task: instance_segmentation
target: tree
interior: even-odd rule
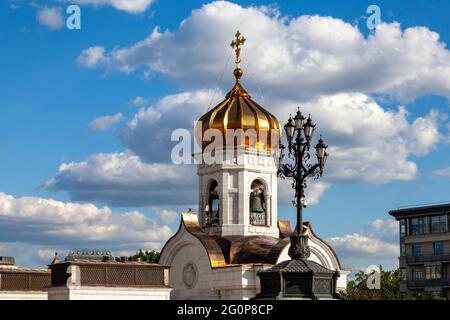
[[[135,255],[128,257],[128,261],[135,261],[139,259],[139,257],[141,261],[149,263],[157,263],[158,260],[161,253],[154,250],[148,251],[149,250],[142,251],[144,250],[140,249],[139,250]]]
[[[349,300],[397,300],[401,299],[400,288],[400,271],[399,269],[391,271],[384,271],[380,264],[380,288],[373,289],[368,287],[369,277],[373,278],[377,276],[374,271],[370,274],[366,274],[363,270],[355,274],[355,280],[349,281],[345,294],[341,294],[340,296]]]

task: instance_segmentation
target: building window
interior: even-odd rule
[[[434,245],[434,255],[442,255],[444,251],[443,244],[442,242],[435,242]]]
[[[431,232],[434,233],[439,233],[446,232],[447,226],[447,219],[446,215],[437,215],[431,217]]]
[[[422,280],[423,278],[423,272],[422,268],[413,268],[412,270],[412,274],[413,280]]]
[[[399,278],[403,281],[407,280],[407,276],[406,269],[404,268],[400,268],[400,277],[402,278]]]
[[[417,218],[412,218],[411,221],[411,234],[413,235],[424,234],[426,229],[425,218],[423,217],[419,217]]]
[[[406,246],[403,240],[400,245],[400,256],[404,257],[405,255],[406,257]]]
[[[421,244],[413,244],[412,247],[412,253],[414,257],[420,257],[422,254],[422,249]]]
[[[406,221],[405,219],[401,219],[400,222],[400,237],[404,237],[406,234]]]
[[[250,224],[254,225],[265,226],[267,225],[266,212],[267,212],[265,198],[265,189],[263,184],[260,180],[256,180],[252,182],[249,202],[250,206]]]
[[[214,180],[213,180],[210,185],[208,191],[208,202],[205,208],[204,223],[205,226],[215,226],[219,225],[219,219],[220,205],[218,187],[218,183]]]
[[[441,279],[441,266],[426,266],[425,269],[425,275],[426,279]]]

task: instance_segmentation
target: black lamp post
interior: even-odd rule
[[[304,204],[305,196],[304,191],[307,186],[305,181],[309,177],[319,178],[322,174],[326,159],[328,155],[326,152],[327,147],[321,137],[315,147],[316,151],[317,163],[313,164],[309,164],[310,157],[310,143],[316,126],[309,116],[305,123],[305,119],[299,109],[294,118],[290,117],[284,127],[287,136],[288,146],[288,156],[293,162],[283,164],[282,161],[285,156],[285,151],[286,147],[280,144],[280,150],[278,176],[285,178],[288,177],[293,179],[292,185],[295,190],[295,204],[297,211],[297,223],[296,230],[291,236],[291,245],[289,251],[289,256],[293,259],[308,259],[310,252],[307,242],[307,236],[303,235],[302,228],[303,224],[302,217],[302,211]]]
[[[305,197],[306,179],[310,177],[319,178],[322,174],[326,159],[328,155],[326,151],[327,147],[321,137],[315,147],[317,163],[310,164],[310,144],[316,127],[309,116],[306,122],[299,109],[294,118],[290,117],[284,128],[286,132],[288,144],[288,150],[287,157],[293,161],[289,163],[282,164],[286,151],[286,146],[280,145],[278,176],[292,178],[295,191],[295,204],[297,211],[297,224],[296,229],[290,237],[290,247],[288,253],[292,260],[283,261],[265,270],[258,272],[260,278],[261,292],[256,295],[255,299],[332,299],[335,294],[337,278],[339,277],[339,271],[328,269],[320,264],[308,259],[310,253],[307,234],[303,234],[302,210],[305,205],[304,201]]]

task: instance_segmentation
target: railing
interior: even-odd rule
[[[79,285],[94,286],[137,287],[162,287],[167,286],[168,281],[166,272],[167,268],[159,265],[154,265],[119,263],[115,263],[111,264],[107,263],[85,264],[76,264],[72,264],[79,268],[79,277],[78,281]],[[66,263],[56,264],[51,266],[52,270],[52,285],[57,286],[66,285],[70,275],[68,272],[72,273],[75,271],[70,268],[70,264]]]
[[[441,255],[431,255],[411,256],[406,256],[406,260],[408,264],[418,263],[427,262],[434,262],[439,261],[446,262],[450,262],[450,254],[443,254]]]
[[[407,283],[408,288],[419,287],[437,287],[450,286],[450,278],[444,278],[440,279],[433,279],[413,280],[408,280]]]
[[[36,273],[32,272],[24,272],[11,270],[7,272],[0,272],[0,291],[45,291],[47,287],[49,287],[51,283],[50,278],[50,273],[44,272],[40,272]]]

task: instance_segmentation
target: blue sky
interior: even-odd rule
[[[17,254],[19,263],[34,266],[46,263],[52,251],[90,245],[110,247],[119,253],[130,252],[143,246],[157,249],[178,226],[178,212],[196,204],[195,167],[172,168],[168,162],[154,155],[155,149],[148,149],[154,140],[165,146],[159,149],[167,157],[173,144],[158,133],[182,123],[176,115],[165,112],[170,105],[197,119],[205,112],[211,99],[217,102],[232,84],[231,63],[226,66],[223,79],[217,85],[229,55],[228,44],[233,35],[229,30],[240,29],[250,42],[257,40],[265,45],[250,44],[247,53],[243,53],[244,82],[255,98],[283,120],[296,103],[312,110],[331,147],[334,141],[337,153],[361,143],[364,155],[338,157],[321,182],[323,189],[313,191],[318,197],[306,211],[306,219],[311,220],[317,233],[335,245],[345,265],[357,268],[380,262],[394,268],[396,261],[396,229],[387,212],[399,206],[449,201],[450,182],[448,132],[450,66],[448,17],[450,5],[447,1],[347,1],[338,4],[334,1],[246,1],[211,3],[204,1],[137,1],[137,12],[107,4],[99,5],[93,0],[81,5],[82,30],[68,30],[65,25],[67,5],[83,1],[27,1],[12,0],[0,2],[0,32],[2,39],[0,54],[0,168],[0,207],[4,211],[0,228],[15,226],[0,239],[0,254]],[[310,76],[325,73],[317,84],[310,83],[308,77],[297,78],[309,72],[269,74],[256,54],[262,52],[274,61],[283,60],[276,48],[292,48],[287,39],[298,35],[304,38],[297,46],[319,60],[319,66]],[[111,232],[101,236],[89,233],[82,239],[73,235],[79,229],[66,227],[79,214],[64,207],[64,203],[93,204],[96,209],[83,207],[89,215],[93,209],[103,222],[82,219],[78,228],[99,227],[106,220]],[[343,107],[355,126],[353,135],[324,127],[336,121],[344,122],[336,127],[346,127],[346,117],[329,118],[320,113],[325,97]],[[366,26],[366,8],[371,4],[378,5],[386,28],[370,32]],[[364,123],[346,107],[348,96],[373,111],[374,123]],[[32,210],[40,198],[55,200],[60,208],[56,217],[48,217]],[[98,117],[118,115],[117,122],[101,130],[92,130],[90,124]],[[356,34],[354,42],[340,47],[339,41],[330,45],[326,35],[336,31],[342,27],[343,40]],[[378,59],[375,68],[365,70],[363,61],[351,72],[353,65],[348,58],[365,60]],[[280,198],[279,218],[293,219],[293,210]],[[405,35],[385,41],[384,34],[390,34],[398,21],[400,34],[410,27],[410,39]],[[345,178],[338,170],[347,164],[359,171]],[[169,182],[165,181],[164,170],[171,170],[182,177]],[[158,37],[138,49],[137,45],[149,36],[157,28]],[[373,56],[357,48],[361,43],[375,50]],[[88,48],[97,48],[98,57],[87,64],[87,57],[93,58]],[[140,180],[139,170],[147,169],[156,172]],[[299,87],[277,86],[287,79],[292,85],[300,78]],[[176,205],[168,199],[176,192],[183,193]],[[157,125],[148,115],[155,110],[161,117]],[[337,80],[324,84],[331,76],[327,71],[342,68],[333,75]],[[301,28],[285,27],[298,18]],[[223,18],[213,10],[214,6],[223,6]],[[380,154],[365,158],[373,146]],[[366,72],[360,83],[355,83],[353,74],[360,76]],[[387,134],[394,126],[403,126],[397,133]],[[308,15],[319,16],[318,20],[300,20]],[[126,230],[117,229],[117,221],[122,221]],[[360,240],[361,244],[355,248],[348,243]],[[143,214],[143,226],[134,227]],[[389,123],[390,127],[379,129],[379,123]],[[389,254],[382,255],[384,246],[389,246]],[[391,172],[382,179],[377,172]],[[260,35],[254,23],[262,23]],[[403,106],[406,113],[401,116],[398,107]],[[57,218],[64,215],[68,209],[67,220]],[[111,176],[117,177],[111,188]],[[312,31],[305,35],[308,25]],[[281,28],[279,36],[274,28]],[[374,120],[380,114],[380,122]]]

